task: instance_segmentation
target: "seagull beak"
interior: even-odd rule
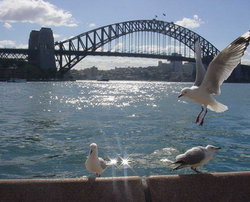
[[[177,97],[179,98],[183,96],[183,94],[181,94]]]
[[[90,156],[92,154],[93,150],[91,148],[90,152]]]
[[[221,147],[217,147],[214,149],[218,149],[217,150],[221,149]]]

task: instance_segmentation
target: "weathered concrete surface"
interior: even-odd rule
[[[14,202],[18,201],[27,202],[35,202],[39,201],[54,202],[80,201],[87,202],[131,202],[129,201],[138,202],[146,201],[159,202],[233,202],[250,202],[250,172],[237,172],[233,173],[223,173],[201,174],[162,176],[153,176],[143,179],[139,177],[93,178],[59,179],[40,179],[26,180],[0,180],[0,202]]]
[[[143,187],[141,183],[141,178],[137,177],[119,177],[115,178],[93,178],[65,179],[55,179],[27,180],[0,180],[0,201],[3,202],[16,202],[14,201],[31,202],[43,201],[50,202],[64,202],[71,201],[78,202],[76,201],[87,202],[107,202],[111,201],[118,202],[133,201],[138,202],[145,201]]]
[[[250,202],[250,172],[236,172],[234,173],[224,173],[202,174],[181,175],[167,176],[152,176],[147,179],[148,188],[150,192],[152,202],[217,202]]]

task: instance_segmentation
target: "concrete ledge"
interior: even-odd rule
[[[217,202],[250,202],[250,172],[236,172],[232,173],[193,174],[187,175],[155,176],[151,176],[144,179],[137,177],[93,178],[58,179],[43,179],[21,180],[0,180],[0,201],[5,202],[9,201],[13,202],[18,201],[29,202],[44,201],[48,202],[61,201],[82,201],[93,202],[100,201],[107,202],[111,201],[114,202],[133,201],[137,202],[146,201],[159,202],[157,201],[172,202],[209,202],[213,201]]]
[[[250,202],[250,172],[234,172],[230,173],[224,173],[202,174],[185,175],[163,176],[152,176],[147,178],[147,182],[151,197],[152,202],[183,202],[246,202]]]
[[[65,179],[55,179],[27,180],[0,180],[0,202],[13,202],[17,201],[28,202],[44,201],[49,202],[61,202],[72,201],[76,202],[79,201],[83,202],[84,201],[88,202],[113,201],[123,202],[128,201],[134,201],[138,202],[145,201],[143,187],[141,182],[141,178],[137,177],[130,177],[124,178],[126,177],[118,177],[114,178],[93,178]]]

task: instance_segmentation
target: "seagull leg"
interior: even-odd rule
[[[202,172],[197,170],[196,168],[192,167],[190,168],[195,171],[197,173],[202,173]]]
[[[204,119],[207,113],[207,107],[204,114],[204,115],[199,125],[202,126],[204,122]]]
[[[204,108],[205,107],[201,106],[201,110],[196,119],[196,123],[198,123],[200,118],[200,116],[204,110]]]

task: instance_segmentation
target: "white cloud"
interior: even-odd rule
[[[59,34],[55,34],[53,33],[54,40],[55,39],[60,38],[60,35]]]
[[[97,26],[96,25],[95,23],[91,23],[87,25],[89,26],[88,27],[92,28]]]
[[[250,51],[246,50],[243,57],[242,58],[241,63],[243,64],[250,65]]]
[[[242,58],[241,63],[242,64],[246,65],[250,65],[250,58]]]
[[[12,25],[8,23],[4,23],[3,27],[7,29],[11,29],[12,27]]]
[[[15,47],[15,43],[16,45],[15,41],[7,40],[3,40],[1,41],[0,42],[0,48],[8,48]]]
[[[4,40],[0,41],[0,48],[28,48],[28,44],[17,44],[16,41],[8,40]]]
[[[16,48],[28,49],[26,48],[28,48],[28,44],[16,44]]]
[[[44,26],[68,26],[70,27],[77,26],[76,22],[75,24],[71,13],[68,12],[58,8],[54,5],[50,3],[43,0],[2,0],[4,1],[0,1],[0,21],[8,23],[21,22],[35,23]]]
[[[175,22],[175,24],[177,24],[184,27],[189,28],[196,28],[201,26],[201,24],[205,24],[204,23],[198,15],[194,15],[193,18],[187,18],[185,17],[181,20]]]
[[[245,51],[244,55],[249,56],[250,58],[250,47],[248,52],[248,50]]]

